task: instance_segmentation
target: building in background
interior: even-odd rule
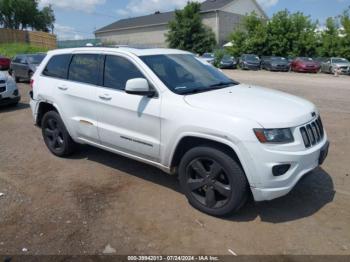
[[[123,19],[95,31],[95,37],[105,43],[109,43],[119,45],[129,45],[143,47],[166,47],[166,34],[168,30],[168,24],[175,16],[175,11],[169,12],[155,12],[154,14],[131,18]],[[240,24],[244,15],[249,14],[254,11],[260,16],[267,20],[267,15],[255,0],[207,0],[201,4],[201,14],[203,23],[212,29],[215,34],[218,44],[221,45],[227,43],[229,36]]]

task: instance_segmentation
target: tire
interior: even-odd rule
[[[209,146],[201,146],[189,150],[183,157],[180,163],[179,170],[179,176],[180,184],[190,204],[195,208],[210,215],[217,216],[224,216],[237,211],[245,204],[248,194],[248,183],[245,174],[240,166],[232,157],[220,150]],[[195,178],[196,182],[193,182]]]
[[[59,114],[55,111],[48,111],[44,116],[41,124],[42,130],[42,134],[46,145],[51,152],[55,155],[59,157],[65,157],[71,155],[75,151],[76,147],[76,143],[72,139],[69,134]]]
[[[28,77],[29,81],[30,81],[34,74],[31,70],[28,74]]]
[[[20,78],[16,76],[16,75],[15,71],[12,71],[12,76],[16,83],[18,83],[20,80]]]

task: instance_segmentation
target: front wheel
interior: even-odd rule
[[[46,145],[51,152],[55,155],[59,157],[63,157],[71,155],[74,152],[76,145],[70,136],[59,114],[54,111],[50,111],[43,116],[42,123],[42,134]]]
[[[180,183],[183,190],[191,205],[202,212],[215,216],[223,216],[239,210],[244,204],[247,198],[247,190],[248,184],[244,172],[238,163],[229,155],[218,149],[211,147],[202,146],[191,149],[186,153],[181,161],[179,168],[179,173]]]

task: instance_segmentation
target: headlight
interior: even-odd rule
[[[284,128],[286,129],[254,129],[254,132],[256,136],[261,143],[290,143],[294,141],[294,138],[290,129],[288,128]]]

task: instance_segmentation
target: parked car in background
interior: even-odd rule
[[[214,64],[215,60],[215,55],[212,53],[204,53],[201,57],[202,59],[211,64]]]
[[[9,76],[2,72],[0,72],[0,104],[1,106],[6,105],[16,105],[19,103],[20,99],[20,95],[18,89],[14,80]]]
[[[347,59],[343,58],[342,58],[333,57],[328,59],[321,64],[321,72],[334,74],[335,72],[335,70],[339,70],[341,72],[339,73],[348,74],[350,73],[350,63]]]
[[[237,61],[235,57],[231,56],[226,54],[226,55],[223,56],[219,64],[219,68],[222,69],[236,69],[237,67]]]
[[[308,57],[298,57],[292,62],[291,66],[291,70],[295,72],[296,72],[317,73],[320,69],[320,65],[319,63],[314,61],[312,58]]]
[[[269,57],[262,57],[261,64],[261,69],[263,69],[271,71],[281,71],[285,72],[289,71],[290,65],[287,59],[283,57],[273,56]]]
[[[240,60],[239,64],[241,69],[246,70],[260,70],[261,63],[260,59],[257,55],[251,54],[243,54],[240,59]]]
[[[4,56],[0,55],[0,70],[8,70],[10,66],[11,60],[8,58]]]
[[[32,76],[35,72],[37,68],[46,56],[46,54],[45,54],[39,53],[41,54],[29,54],[17,55],[12,61],[10,65],[9,74],[14,78],[16,82],[20,81],[21,79],[26,80],[30,80]]]

